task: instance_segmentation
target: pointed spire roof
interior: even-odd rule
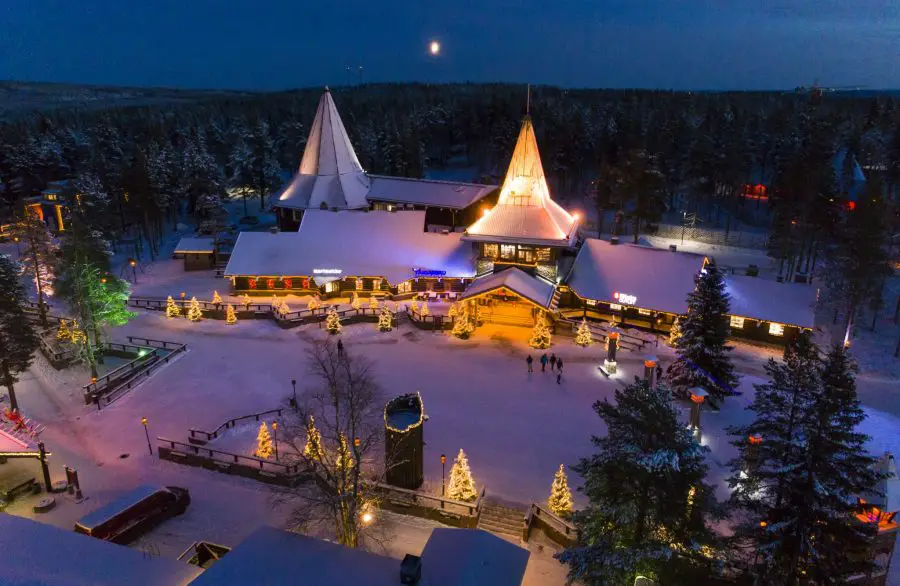
[[[523,122],[507,173],[502,186],[497,205],[467,229],[466,239],[477,241],[515,242],[524,244],[569,246],[574,243],[576,219],[552,200],[544,173],[531,118],[527,115]]]
[[[370,182],[359,162],[331,95],[330,90],[326,87],[319,101],[315,117],[306,144],[298,172],[292,181],[277,198],[278,206],[304,209],[309,208],[318,209],[322,207],[342,209],[368,208],[366,197]]]

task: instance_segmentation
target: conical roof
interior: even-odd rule
[[[523,244],[568,246],[574,242],[576,219],[551,199],[542,165],[532,122],[527,115],[523,122],[507,173],[502,186],[497,205],[467,229],[466,239],[480,241],[514,242]]]
[[[298,172],[290,183],[277,198],[278,207],[305,208],[353,209],[369,207],[366,198],[369,186],[369,180],[359,162],[327,86],[319,101],[316,113],[304,151]]]

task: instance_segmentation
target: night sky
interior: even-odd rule
[[[0,79],[122,85],[267,90],[359,82],[359,72],[347,73],[346,66],[364,66],[362,81],[501,81],[543,83],[574,87],[632,87],[688,89],[785,89],[818,81],[825,86],[862,85],[872,88],[900,88],[900,0],[443,0],[253,0],[5,0],[0,7]],[[443,52],[436,58],[427,55],[430,40],[440,40]]]

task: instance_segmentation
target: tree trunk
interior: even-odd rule
[[[39,256],[37,252],[37,247],[35,242],[32,238],[31,243],[32,258],[34,265],[34,269],[37,289],[38,307],[41,323],[44,328],[48,327],[46,311],[44,303],[43,284],[41,276],[41,267],[39,263]]]
[[[4,384],[8,391],[10,405],[10,409],[16,411],[19,409],[14,389],[14,383],[11,371],[7,360],[2,360],[2,372],[4,380]]]

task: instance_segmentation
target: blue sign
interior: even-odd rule
[[[438,277],[445,276],[447,272],[444,270],[429,270],[413,268],[414,276],[419,277]]]

